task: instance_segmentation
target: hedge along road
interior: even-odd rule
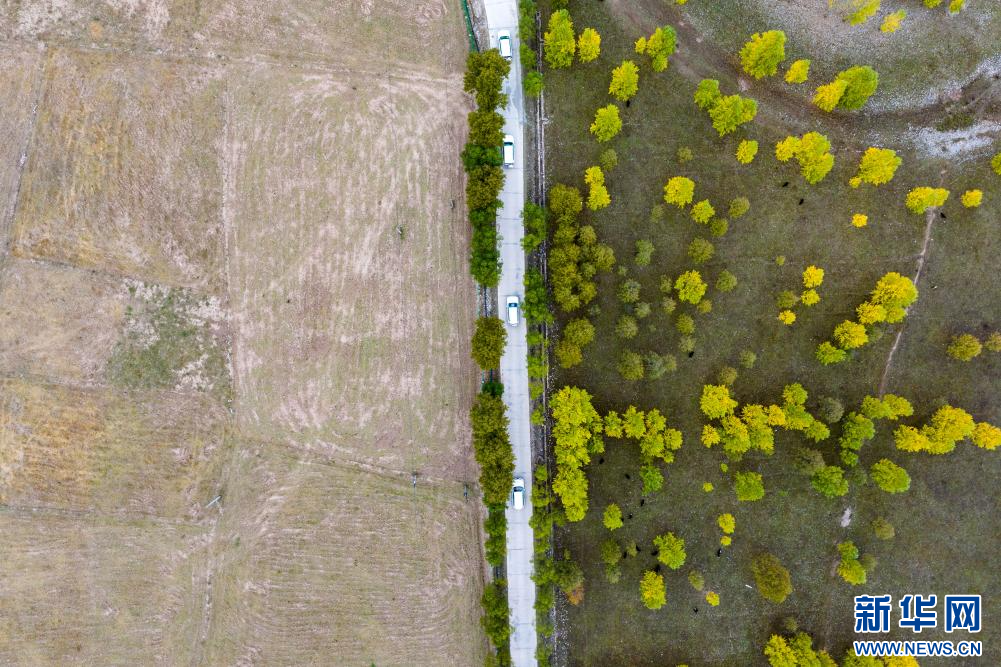
[[[509,507],[507,511],[507,576],[510,616],[513,632],[509,641],[513,667],[536,667],[535,585],[531,578],[533,570],[533,536],[529,521],[531,517],[532,458],[530,432],[530,403],[528,393],[527,354],[527,327],[522,316],[516,327],[508,326],[508,341],[499,366],[504,387],[503,397],[510,422],[509,435],[515,459],[515,476],[525,479],[525,508],[516,511]],[[516,294],[522,302],[526,255],[522,249],[523,225],[521,215],[525,200],[524,171],[524,104],[519,53],[517,0],[484,0],[491,45],[496,47],[497,31],[508,30],[513,39],[511,68],[506,85],[510,103],[502,112],[505,118],[504,133],[514,136],[515,165],[505,169],[505,183],[500,195],[502,205],[497,218],[502,268],[498,289],[499,309],[504,310],[506,297]],[[506,319],[506,311],[499,314]]]

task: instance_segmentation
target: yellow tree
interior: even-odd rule
[[[640,583],[640,592],[642,600],[645,606],[650,609],[658,609],[664,606],[666,602],[666,591],[663,576],[653,571],[646,571],[643,576]]]
[[[923,186],[912,189],[907,195],[905,202],[908,209],[915,213],[920,214],[925,212],[930,208],[936,208],[944,205],[951,193],[946,189]]]
[[[776,74],[778,66],[785,58],[784,46],[786,37],[783,31],[774,30],[761,33],[755,33],[740,51],[741,64],[745,72],[757,79]]]
[[[632,98],[638,90],[638,77],[639,71],[637,66],[631,60],[625,60],[620,66],[615,68],[612,73],[609,89],[609,93],[617,99],[624,102]]]
[[[595,60],[600,54],[601,35],[592,28],[585,28],[578,37],[577,48],[578,55],[580,62],[585,63]]]
[[[664,198],[665,202],[683,208],[692,202],[694,193],[695,184],[693,180],[689,178],[680,176],[676,176],[669,179],[668,183],[664,186]]]
[[[786,83],[793,84],[800,84],[806,82],[808,78],[811,61],[807,59],[800,59],[793,62],[786,71],[785,78]]]
[[[576,49],[576,40],[574,36],[573,24],[569,12],[565,9],[560,9],[551,15],[548,25],[548,29],[544,34],[544,51],[546,60],[550,67],[557,68],[565,68],[571,66]]]
[[[859,186],[863,182],[878,186],[889,182],[894,176],[902,161],[894,150],[874,147],[868,147],[861,159],[856,176],[851,179],[850,184],[853,188]]]
[[[613,104],[610,104],[597,110],[594,120],[589,129],[595,136],[599,142],[605,142],[615,137],[621,129],[622,125],[618,107]]]

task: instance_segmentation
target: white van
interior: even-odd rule
[[[513,295],[506,298],[507,320],[508,324],[512,326],[517,326],[519,322],[519,316],[520,300],[517,295]]]
[[[503,165],[506,167],[513,167],[515,163],[514,154],[514,138],[511,134],[504,135],[503,144]]]
[[[520,477],[516,477],[513,481],[512,494],[512,505],[514,510],[522,510],[524,506],[524,496],[525,486],[524,479]]]
[[[497,32],[497,45],[500,55],[506,59],[511,61],[513,52],[511,32],[507,30],[502,30]]]

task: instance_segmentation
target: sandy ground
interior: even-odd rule
[[[481,664],[487,647],[478,623],[483,571],[477,502],[463,500],[463,483],[477,479],[466,416],[477,378],[468,350],[473,307],[460,154],[468,105],[459,76],[467,47],[459,9],[439,1],[334,3],[304,0],[281,8],[268,2],[87,2],[25,0],[0,4],[0,81],[5,91],[0,152],[0,223],[0,466],[0,664]],[[153,347],[162,333],[136,315],[154,292],[160,301],[176,291],[197,306],[188,323],[223,347],[234,395],[223,398],[195,382],[158,389],[127,388],[108,367],[125,340]],[[168,376],[186,373],[152,353],[141,362]]]

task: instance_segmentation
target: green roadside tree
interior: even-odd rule
[[[482,370],[487,370],[499,368],[501,356],[506,342],[507,332],[503,323],[498,317],[481,317],[477,319],[475,331],[472,338],[471,355],[474,360]]]

